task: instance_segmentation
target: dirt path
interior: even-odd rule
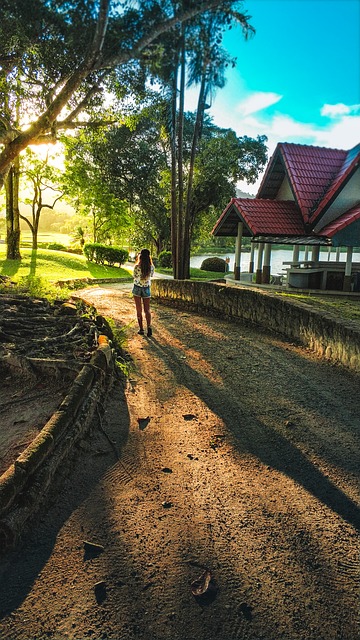
[[[82,294],[105,315],[114,317],[120,326],[129,325],[128,350],[136,364],[124,397],[118,386],[111,393],[102,425],[109,438],[100,431],[82,449],[67,480],[20,549],[0,559],[0,639],[36,640],[51,639],[166,640],[356,640],[359,636],[360,569],[359,562],[359,426],[358,377],[320,361],[303,349],[256,329],[154,304],[154,338],[139,337],[135,331],[133,303],[127,288],[90,289]],[[213,573],[214,587],[205,603],[193,596],[190,585],[207,567]],[[105,550],[97,555],[84,554],[84,539],[103,544]]]

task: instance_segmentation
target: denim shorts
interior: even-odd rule
[[[135,284],[133,285],[132,294],[135,296],[143,298],[149,298],[151,297],[150,286],[140,286]]]

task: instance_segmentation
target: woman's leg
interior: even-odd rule
[[[151,328],[151,320],[150,301],[150,297],[146,298],[143,298],[143,303],[145,316],[148,330]]]
[[[134,299],[136,308],[137,318],[139,326],[140,331],[143,331],[143,323],[142,308],[141,297],[139,296],[134,296]]]

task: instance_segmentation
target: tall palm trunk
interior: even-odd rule
[[[176,256],[175,277],[179,279],[184,279],[183,259],[184,253],[183,221],[184,213],[184,189],[183,166],[183,138],[184,116],[185,82],[185,40],[184,27],[182,26],[180,57],[180,79],[179,102],[178,125],[178,134],[177,138],[178,148],[178,204],[177,231],[177,245]]]
[[[177,174],[176,151],[176,121],[177,99],[177,63],[174,67],[173,74],[171,92],[171,125],[170,134],[171,156],[171,246],[173,262],[173,275],[176,279],[177,259],[177,223],[178,219],[177,196]]]
[[[192,198],[193,182],[195,163],[199,142],[201,137],[205,108],[205,103],[207,91],[206,88],[206,69],[204,69],[201,80],[195,123],[193,134],[188,179],[186,205],[184,221],[184,278],[190,278],[190,250],[192,230],[191,210]]]

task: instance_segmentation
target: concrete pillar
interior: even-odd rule
[[[240,281],[240,276],[241,254],[241,250],[243,230],[243,224],[242,222],[238,222],[238,228],[236,241],[235,252],[235,257],[234,276],[234,280]]]
[[[261,284],[262,282],[262,263],[263,259],[264,243],[259,241],[258,246],[257,266],[256,275],[256,280],[255,280],[257,284]]]
[[[249,273],[254,273],[254,261],[255,247],[255,243],[251,241],[250,261],[249,264]]]
[[[304,261],[308,261],[309,251],[309,246],[307,245],[305,246],[304,255]]]
[[[340,247],[336,247],[336,262],[339,262],[340,260]]]
[[[348,246],[347,251],[345,270],[344,280],[343,287],[343,291],[350,292],[351,290],[351,279],[352,263],[353,247],[349,247]]]
[[[293,262],[299,262],[299,252],[300,248],[299,245],[293,245]]]
[[[318,245],[314,245],[312,248],[312,261],[316,263],[319,262],[320,250],[320,246]]]
[[[271,250],[272,246],[271,243],[265,243],[264,252],[264,260],[262,278],[262,283],[266,284],[270,284],[271,256]]]

